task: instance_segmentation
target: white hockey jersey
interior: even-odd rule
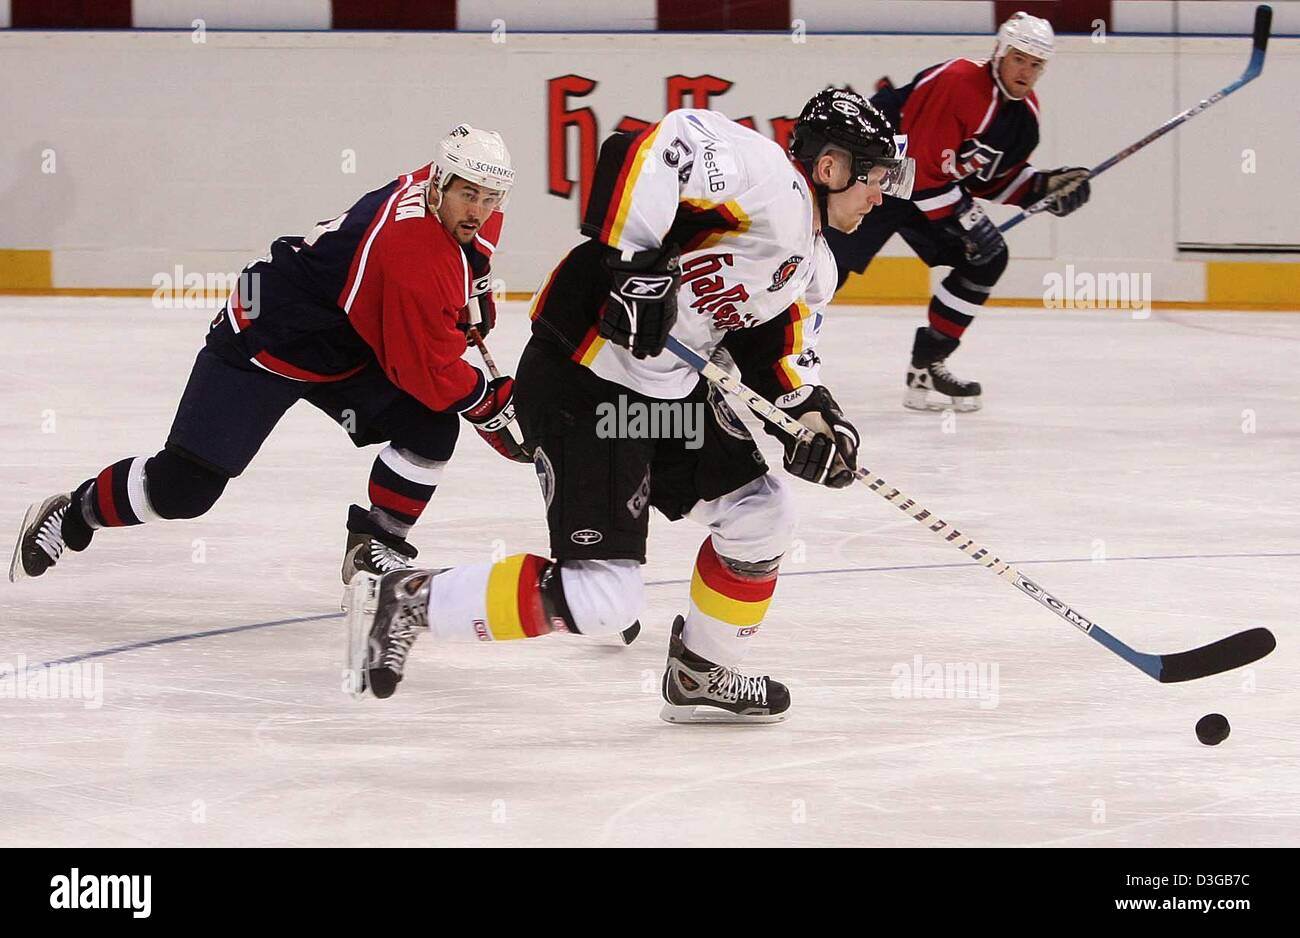
[[[583,224],[584,234],[620,251],[644,251],[672,243],[680,248],[682,277],[673,336],[708,359],[733,333],[740,367],[761,370],[755,389],[776,393],[819,382],[816,346],[824,308],[837,288],[835,260],[817,228],[818,207],[807,177],[778,144],[714,111],[678,109],[639,134],[616,134],[604,143]],[[692,392],[699,375],[669,352],[639,361],[626,349],[600,339],[591,319],[584,335],[572,335],[573,357],[602,377],[655,398],[678,399]],[[555,272],[534,300],[533,316],[546,315],[545,300]],[[735,333],[762,330],[759,342]]]

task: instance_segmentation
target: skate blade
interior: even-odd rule
[[[737,714],[720,708],[707,705],[677,705],[665,703],[661,709],[659,717],[666,722],[676,724],[692,723],[699,724],[766,724],[782,722],[786,719],[786,712],[774,714]]]
[[[978,398],[955,398],[948,402],[928,401],[920,404],[907,400],[903,403],[904,408],[916,412],[924,412],[929,413],[942,412],[950,410],[960,413],[974,412],[981,409],[981,404]]]
[[[341,605],[347,614],[347,649],[346,666],[351,696],[359,701],[367,696],[368,686],[366,675],[369,651],[369,636],[374,614],[378,604],[378,577],[362,572],[355,575],[345,590]]]
[[[31,505],[24,514],[14,549],[9,570],[9,582],[15,583],[29,578],[21,561],[21,552],[23,539],[29,526],[40,512],[45,502],[38,502]]]

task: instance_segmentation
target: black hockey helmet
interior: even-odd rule
[[[915,172],[915,162],[905,155],[907,137],[896,135],[894,127],[881,111],[852,89],[830,87],[814,95],[805,105],[791,135],[790,154],[812,175],[812,164],[828,144],[843,149],[852,156],[851,180],[844,188],[834,190],[821,186],[828,192],[844,191],[858,181],[866,182],[872,169],[883,168],[887,171],[881,185],[884,194],[910,199]]]

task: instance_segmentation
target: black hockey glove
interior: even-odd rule
[[[1086,203],[1090,196],[1090,171],[1082,167],[1065,167],[1033,174],[1025,205],[1032,205],[1051,194],[1057,194],[1055,200],[1048,205],[1046,210],[1058,217],[1065,217]]]
[[[835,488],[843,488],[853,483],[859,440],[858,432],[844,417],[838,405],[825,387],[806,385],[777,399],[776,405],[815,433],[810,441],[796,441],[786,436],[784,463],[786,470],[802,479]]]
[[[471,283],[469,303],[460,312],[456,326],[467,334],[470,328],[475,328],[481,338],[485,338],[496,324],[496,308],[491,286],[491,273],[486,273]]]
[[[962,243],[967,260],[976,267],[987,264],[1007,249],[1002,234],[977,202],[964,193],[955,213],[937,224],[950,236],[957,239]]]
[[[641,251],[625,260],[618,252],[611,249],[603,259],[612,281],[608,300],[603,308],[599,325],[599,336],[630,350],[637,359],[658,355],[663,349],[677,314],[677,292],[680,285],[679,253],[672,247],[657,251]]]
[[[509,376],[501,376],[489,382],[484,397],[473,407],[461,414],[495,450],[508,459],[518,462],[532,462],[531,457],[524,447],[522,432],[516,419],[513,397],[514,380]]]

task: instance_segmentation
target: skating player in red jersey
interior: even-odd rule
[[[215,504],[232,478],[240,476],[287,409],[303,399],[339,422],[356,446],[386,443],[374,462],[369,481],[369,507],[351,506],[342,575],[345,582],[359,571],[382,573],[409,565],[416,555],[406,536],[427,505],[455,445],[462,416],[505,456],[525,461],[513,415],[511,377],[490,379],[462,358],[470,325],[485,333],[494,322],[489,269],[502,226],[501,205],[515,179],[501,135],[461,124],[439,143],[435,160],[363,196],[351,208],[304,236],[281,237],[243,272],[199,353],[164,447],[156,455],[122,458],[75,486],[29,507],[10,566],[10,580],[43,575],[69,551],[85,551],[97,530],[201,516]]]
[[[903,406],[912,409],[978,410],[981,404],[981,384],[955,377],[945,364],[1008,265],[1008,248],[978,200],[1027,206],[1053,193],[1057,197],[1048,210],[1058,216],[1068,215],[1089,200],[1088,170],[1076,166],[1040,171],[1028,162],[1039,141],[1040,105],[1033,90],[1054,51],[1054,34],[1048,21],[1019,12],[1002,24],[990,60],[953,59],[921,70],[908,85],[896,89],[884,78],[871,100],[908,139],[908,155],[917,162],[915,190],[910,200],[889,197],[851,234],[830,230],[825,235],[835,256],[841,286],[850,271],[862,272],[895,232],[931,267],[951,267],[929,301],[928,325],[916,329]],[[950,400],[931,398],[932,391]]]

